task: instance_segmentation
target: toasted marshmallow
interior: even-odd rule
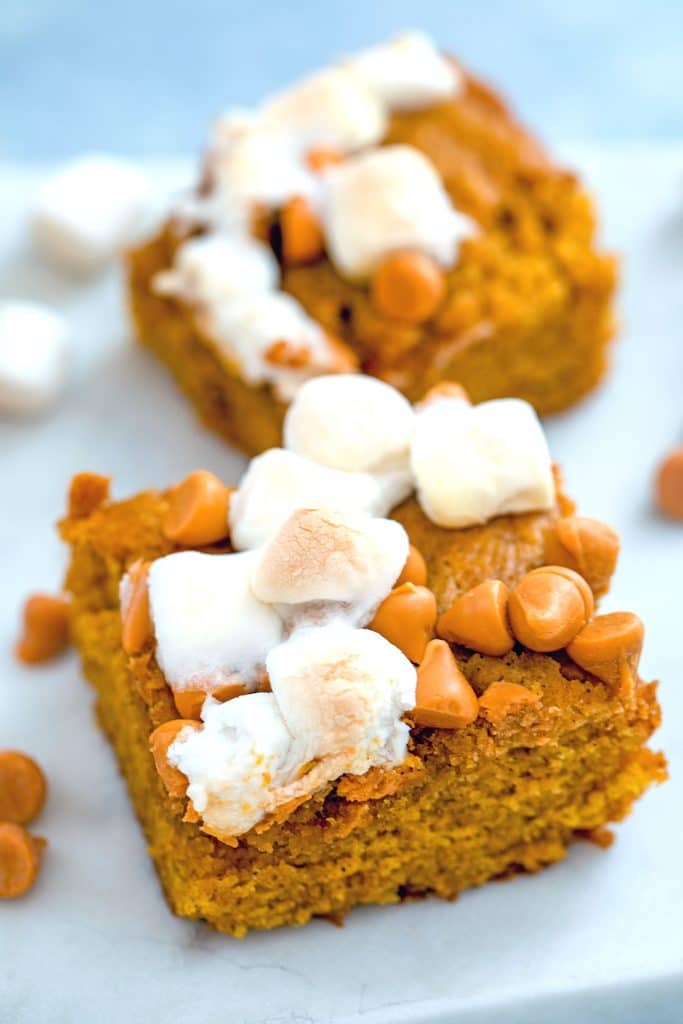
[[[405,529],[394,521],[355,516],[327,510],[299,509],[292,514],[261,550],[251,578],[253,591],[260,600],[275,604],[284,616],[295,621],[324,621],[334,615],[354,625],[364,625],[394,585],[408,556],[409,544]]]
[[[16,415],[29,415],[39,413],[53,403],[66,384],[69,350],[69,336],[67,324],[63,317],[43,306],[34,303],[10,300],[0,303],[0,413]]]
[[[239,365],[243,378],[250,384],[270,383],[278,397],[285,401],[290,400],[304,381],[314,373],[333,369],[339,358],[328,337],[319,324],[309,316],[297,300],[283,292],[252,293],[241,294],[230,300],[216,303],[207,308],[208,328],[218,349],[230,360],[235,360]],[[290,365],[268,357],[278,342],[287,342],[297,354],[297,359]]]
[[[212,234],[191,238],[182,244],[176,252],[173,270],[158,273],[153,280],[154,289],[162,294],[175,294],[189,301],[211,306],[244,294],[262,294],[279,286],[279,268],[271,249],[248,235],[235,232],[231,234]]]
[[[406,248],[420,249],[446,268],[455,262],[460,241],[472,233],[472,221],[455,210],[436,170],[424,155],[411,146],[398,145],[384,147],[354,156],[330,170],[325,178],[326,198],[324,213],[328,251],[333,262],[341,273],[353,278],[369,275],[384,257],[395,250]]]
[[[255,685],[262,671],[267,652],[281,640],[283,625],[275,610],[258,600],[251,589],[250,579],[256,559],[255,553],[214,555],[185,551],[154,560],[148,572],[150,608],[157,643],[156,658],[168,682],[174,690],[191,689],[211,690],[237,681],[249,688]]]
[[[36,200],[33,216],[33,231],[37,244],[45,256],[59,267],[81,273],[92,271],[114,256],[119,249],[137,236],[148,211],[151,186],[148,177],[134,165],[121,160],[102,156],[86,156],[72,162],[47,181]]]
[[[302,150],[313,145],[326,144],[348,151],[379,142],[386,131],[386,117],[384,105],[362,80],[347,68],[337,67],[316,73],[266,101],[260,110],[259,125],[271,134],[283,134],[293,139]]]
[[[297,740],[297,753],[304,763],[316,759],[325,759],[333,772],[328,779],[346,772],[362,774],[372,766],[398,764],[405,758],[409,731],[400,716],[415,705],[416,670],[401,651],[374,631],[354,629],[338,622],[322,627],[299,630],[269,654],[267,664],[272,690],[289,731]]]
[[[322,508],[342,513],[383,516],[389,510],[385,504],[385,498],[377,481],[370,474],[352,473],[330,469],[294,453],[279,449],[271,449],[252,460],[230,502],[230,534],[233,545],[237,550],[255,548],[266,542],[298,508]]]
[[[289,780],[296,762],[291,757],[293,740],[286,727],[272,693],[252,693],[220,704],[210,699],[203,705],[203,728],[182,730],[168,749],[168,760],[189,779],[187,794],[196,810],[202,817],[207,831],[224,836],[236,836],[248,831],[276,806],[273,789]]]
[[[317,206],[320,186],[319,179],[307,168],[297,145],[289,137],[266,130],[259,120],[250,127],[246,127],[234,135],[232,142],[212,154],[210,166],[214,195],[207,204],[215,219],[229,223],[236,220],[238,214],[256,205],[271,207],[281,206],[291,195],[303,195]]]
[[[397,390],[382,381],[360,374],[338,374],[317,377],[306,382],[298,392],[285,417],[284,426],[284,443],[286,448],[329,467],[348,471],[371,472],[404,466],[408,463],[415,415],[410,404]]]
[[[526,402],[515,399],[500,399],[472,406],[465,400],[456,397],[439,399],[418,408],[412,450],[412,464],[420,503],[427,516],[440,527],[461,528],[484,523],[496,516],[550,508],[556,500],[551,462],[547,444],[541,425],[532,407]]]
[[[429,38],[421,32],[408,32],[397,37],[388,43],[369,48],[346,60],[345,65],[363,80],[371,91],[391,110],[414,109],[435,104],[457,94],[462,89],[462,75],[453,63],[442,56]]]

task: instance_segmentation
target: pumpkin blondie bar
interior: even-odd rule
[[[200,470],[172,488],[113,503],[90,473],[74,478],[61,534],[72,550],[67,577],[74,640],[97,695],[98,718],[114,747],[170,906],[238,937],[250,929],[303,923],[316,914],[340,918],[356,904],[395,902],[428,892],[447,898],[489,879],[540,868],[559,859],[576,836],[604,837],[603,825],[623,818],[648,785],[665,777],[665,759],[645,746],[660,717],[654,686],[637,675],[643,625],[632,613],[595,614],[595,599],[607,589],[616,564],[619,540],[609,526],[577,516],[550,461],[542,431],[529,405],[512,399],[470,405],[461,389],[439,387],[415,407],[387,385],[359,374],[315,378],[301,388],[286,417],[285,446],[255,457],[236,489]]]
[[[353,56],[265,101],[256,111],[227,113],[216,122],[196,192],[179,202],[157,236],[128,255],[130,305],[138,339],[166,363],[208,426],[252,454],[280,444],[283,413],[302,381],[317,374],[360,369],[391,383],[414,401],[439,380],[460,380],[476,401],[504,396],[524,397],[542,414],[564,409],[592,389],[603,375],[613,323],[614,260],[596,249],[593,204],[575,175],[555,165],[490,88],[416,32]]]

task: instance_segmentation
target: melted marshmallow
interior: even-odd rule
[[[270,247],[246,235],[234,233],[199,236],[184,242],[176,251],[173,269],[156,275],[153,282],[156,290],[164,294],[177,294],[189,301],[210,305],[234,298],[241,294],[259,294],[277,288],[279,283],[279,267]]]
[[[61,315],[39,304],[14,300],[0,302],[0,412],[19,416],[37,414],[49,407],[63,390],[66,383],[69,349],[69,334],[67,324]]]
[[[326,195],[323,213],[325,221],[328,253],[340,272],[350,277],[362,277],[370,274],[384,257],[397,249],[414,248],[423,251],[446,267],[454,263],[461,240],[472,233],[472,221],[455,210],[435,168],[421,152],[411,146],[397,145],[384,147],[354,156],[329,171],[325,178]]]
[[[473,406],[460,398],[442,398],[418,408],[412,450],[412,464],[420,503],[427,516],[440,527],[461,528],[483,523],[499,515],[546,509],[554,503],[555,495],[551,461],[545,436],[533,408],[526,402],[515,399],[500,399]]]
[[[368,622],[377,606],[388,595],[407,559],[409,546],[407,534],[402,526],[394,521],[347,515],[325,510],[299,509],[291,515],[260,552],[251,579],[253,591],[260,600],[276,604],[281,614],[293,621],[324,621],[332,615],[343,618],[352,625],[363,625]]]
[[[462,89],[462,75],[452,62],[442,56],[429,38],[421,32],[410,32],[401,35],[387,43],[375,46],[349,58],[344,64],[363,80],[371,91],[392,110],[415,109],[435,104],[456,94]]]
[[[234,547],[239,550],[258,547],[269,539],[294,511],[301,508],[321,508],[358,515],[384,515],[389,511],[381,487],[371,475],[360,473],[349,473],[321,466],[303,457],[281,449],[271,449],[252,460],[230,502],[230,535]]]
[[[157,646],[156,658],[167,680],[174,689],[210,689],[239,681],[248,687],[256,683],[268,653],[281,639],[283,626],[275,610],[258,600],[251,589],[250,580],[256,557],[254,553],[214,555],[185,550],[153,561],[149,571],[149,599]]]
[[[206,204],[208,211],[220,221],[230,223],[244,216],[245,208],[256,205],[271,207],[281,206],[292,195],[302,195],[317,203],[320,181],[304,164],[297,145],[286,135],[265,130],[263,125],[257,120],[252,127],[247,127],[210,155],[210,169],[216,191],[215,197]]]

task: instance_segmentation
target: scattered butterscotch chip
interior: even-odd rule
[[[572,571],[563,567],[544,567],[532,571],[522,578],[510,594],[508,612],[513,634],[519,642],[532,651],[547,652],[559,650],[567,646],[587,622],[592,610],[592,594],[582,578]]]
[[[368,627],[378,632],[398,648],[414,663],[419,663],[423,658],[428,641],[432,638],[437,615],[436,597],[428,588],[407,582],[393,589],[385,600],[381,603]]]
[[[173,690],[174,702],[181,719],[200,719],[202,707],[208,695],[208,691],[196,689]],[[221,686],[211,692],[211,696],[220,703],[245,694],[247,689],[240,683],[234,683]]]
[[[44,804],[46,795],[46,783],[44,775],[38,764],[26,754],[11,750],[0,751],[0,820],[25,825],[34,820],[40,812]]]
[[[619,535],[612,527],[597,520],[573,515],[560,518],[545,539],[545,558],[547,563],[565,566],[579,572],[596,594],[600,595],[608,589],[611,578],[616,568],[620,547]]]
[[[35,664],[47,661],[59,655],[69,645],[69,601],[65,595],[34,594],[26,601],[23,612],[23,629],[19,640],[15,648],[15,654],[20,661],[29,664]]]
[[[658,468],[655,485],[656,502],[659,509],[668,517],[678,521],[683,521],[683,446],[680,446],[667,455]]]
[[[643,623],[636,614],[628,612],[615,612],[596,617],[584,627],[567,647],[567,654],[582,668],[603,681],[617,687],[622,685],[625,667],[635,674],[642,649],[644,634]]]
[[[424,253],[414,250],[404,250],[389,255],[377,267],[371,279],[370,285],[372,302],[377,310],[384,316],[413,324],[421,323],[433,315],[443,300],[446,289],[446,276],[438,263]]]
[[[42,850],[46,844],[44,839],[33,836],[20,825],[12,822],[4,821],[0,823],[0,899],[12,899],[23,895],[34,885],[40,869]]]
[[[310,170],[316,173],[323,171],[344,161],[345,155],[343,151],[335,147],[319,145],[310,148],[306,154],[306,162]]]
[[[150,735],[149,742],[156,769],[169,795],[175,797],[183,797],[187,789],[187,777],[178,769],[169,763],[167,755],[169,748],[183,729],[187,727],[194,729],[200,728],[200,723],[194,720],[181,719],[168,721],[157,727]]]
[[[128,580],[130,588],[130,593],[122,610],[122,646],[125,653],[131,655],[138,654],[153,635],[153,625],[150,612],[148,583],[149,563],[138,560],[128,569]]]
[[[68,494],[68,516],[74,518],[87,517],[98,508],[109,500],[111,477],[88,472],[76,474],[72,479]]]
[[[442,399],[460,399],[467,402],[471,401],[465,388],[459,383],[455,381],[442,381],[429,389],[420,400],[419,406],[423,406],[435,401]]]
[[[494,725],[499,726],[504,719],[511,713],[526,705],[534,704],[539,700],[538,696],[522,685],[502,680],[490,684],[479,700],[479,706],[484,717]]]
[[[272,343],[266,351],[264,357],[266,361],[272,365],[295,369],[303,367],[309,364],[311,360],[311,351],[307,346],[294,343],[285,339],[278,339]]]
[[[227,537],[229,532],[228,513],[231,490],[216,475],[204,470],[197,470],[188,475],[184,480],[172,489],[169,499],[169,506],[164,522],[164,533],[171,541],[185,546],[196,547],[214,543]]]
[[[294,196],[285,203],[280,214],[282,257],[283,264],[287,267],[300,266],[315,262],[322,257],[324,250],[324,235],[319,219],[308,201],[303,196]]]
[[[416,705],[411,716],[416,723],[423,726],[450,729],[464,728],[478,718],[479,702],[476,693],[458,666],[450,647],[444,640],[434,639],[429,642],[417,673]]]
[[[437,634],[452,643],[457,643],[483,654],[494,656],[502,656],[510,652],[514,645],[514,638],[508,625],[507,610],[509,595],[508,587],[500,580],[489,580],[460,595],[454,602],[440,617],[437,624]]]
[[[397,587],[407,582],[412,583],[417,586],[424,586],[427,582],[427,567],[423,556],[417,548],[410,544],[409,549],[409,553],[405,564],[394,586]]]

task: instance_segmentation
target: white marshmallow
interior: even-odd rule
[[[233,234],[210,234],[190,239],[182,244],[176,252],[173,270],[158,273],[153,280],[154,289],[163,294],[176,294],[190,301],[211,305],[245,294],[260,294],[279,287],[279,268],[271,248],[247,235]]]
[[[284,785],[296,764],[291,755],[293,740],[286,728],[273,693],[254,693],[238,697],[221,704],[208,698],[202,712],[203,728],[182,730],[168,749],[168,761],[185,774],[189,781],[187,794],[209,831],[226,836],[235,836],[246,832],[276,806],[272,791],[276,785]]]
[[[90,272],[115,255],[119,248],[131,242],[141,229],[141,222],[148,211],[151,188],[148,177],[135,166],[124,161],[102,156],[87,156],[71,162],[46,182],[36,200],[33,216],[33,230],[36,242],[46,257],[58,266],[77,272]]]
[[[462,75],[453,64],[442,56],[429,38],[421,32],[410,32],[401,35],[387,43],[370,48],[347,60],[345,65],[362,79],[376,96],[392,110],[415,109],[431,105],[457,94],[462,87]]]
[[[285,417],[284,426],[284,445],[288,449],[329,467],[348,471],[371,472],[407,466],[415,417],[410,403],[396,390],[382,381],[360,374],[338,374],[318,377],[306,382],[299,390]]]
[[[353,625],[363,625],[368,622],[378,605],[390,592],[408,557],[409,543],[405,529],[395,521],[347,515],[327,510],[300,509],[292,514],[261,550],[251,578],[253,591],[260,600],[275,604],[282,615],[291,621],[323,622],[333,616],[341,618]]]
[[[420,503],[427,516],[440,527],[461,528],[484,523],[498,515],[546,509],[554,505],[555,493],[551,461],[545,436],[533,408],[526,402],[515,399],[494,400],[474,406],[459,398],[442,398],[418,408],[412,451],[412,463]]]
[[[248,687],[255,684],[268,651],[281,640],[283,626],[275,610],[259,601],[251,589],[250,580],[256,557],[255,553],[216,555],[185,551],[154,560],[149,571],[149,589],[150,607],[156,640],[156,658],[167,680],[174,689],[210,689],[239,681]]]
[[[64,317],[36,303],[9,300],[0,303],[0,414],[27,415],[39,413],[52,404],[66,384],[69,350],[68,328]]]
[[[252,460],[230,502],[230,536],[234,547],[239,550],[254,548],[266,542],[297,508],[321,508],[353,515],[385,515],[387,511],[381,490],[375,479],[368,474],[344,472],[321,466],[303,457],[281,449],[271,449]]]
[[[291,399],[303,382],[314,373],[333,368],[338,357],[324,331],[293,297],[283,292],[252,293],[243,293],[228,301],[214,303],[207,309],[210,331],[219,350],[230,359],[236,359],[244,379],[251,384],[271,383],[278,397],[286,401]],[[266,357],[269,349],[281,339],[305,351],[307,361],[301,366],[287,366],[269,361]]]
[[[236,211],[242,212],[256,204],[272,207],[280,206],[293,195],[305,195],[316,207],[319,202],[320,180],[305,166],[298,148],[287,135],[271,133],[257,121],[253,128],[242,130],[225,149],[214,154],[211,159],[211,170],[215,184],[215,193],[208,205],[220,223],[222,218],[229,223],[236,219]]]
[[[299,630],[269,654],[267,664],[271,686],[288,729],[296,738],[299,756],[303,762],[319,758],[332,760],[333,779],[345,772],[361,774],[376,765],[400,763],[405,757],[409,731],[400,716],[415,705],[416,670],[400,650],[374,631],[354,629],[339,622],[322,627]]]
[[[333,262],[342,273],[350,277],[362,277],[370,274],[384,257],[395,250],[413,248],[421,250],[447,268],[454,263],[461,240],[473,232],[473,221],[455,210],[436,170],[424,155],[410,145],[386,146],[354,156],[329,170],[324,180],[326,195],[324,214],[328,251]]]
[[[259,123],[267,132],[287,134],[302,149],[319,144],[331,145],[348,151],[379,142],[386,131],[386,117],[384,105],[362,80],[347,68],[337,67],[318,72],[264,102],[259,115]]]

